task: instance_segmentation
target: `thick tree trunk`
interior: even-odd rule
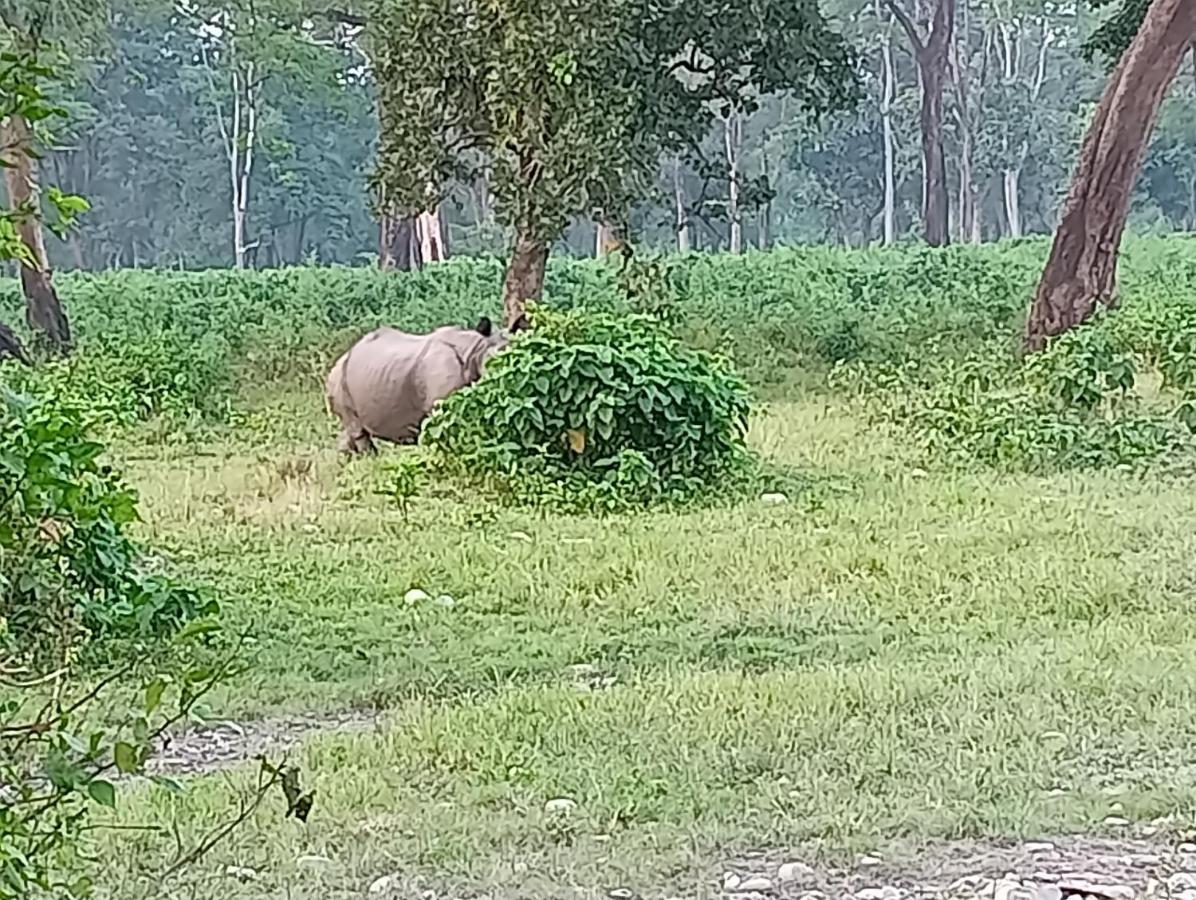
[[[386,271],[409,271],[415,268],[415,256],[413,252],[414,226],[412,219],[399,216],[388,212],[381,217],[380,226],[379,267]]]
[[[439,208],[421,213],[416,222],[416,227],[420,249],[420,255],[423,263],[445,261],[447,257]]]
[[[535,237],[526,228],[518,230],[504,279],[503,294],[504,315],[508,326],[514,324],[524,312],[524,304],[529,301],[537,301],[542,298],[549,245]]]
[[[1091,316],[1098,304],[1114,307],[1117,257],[1134,187],[1161,103],[1196,32],[1196,0],[1153,0],[1135,37],[1110,77],[1087,133],[1051,249],[1026,323],[1025,344],[1028,351],[1042,350],[1050,338],[1079,325]]]
[[[18,236],[30,252],[32,264],[20,263],[20,276],[26,303],[26,319],[30,328],[44,336],[51,349],[64,354],[71,350],[71,335],[68,321],[54,287],[45,244],[40,211],[40,197],[34,158],[25,151],[31,149],[32,137],[24,117],[13,115],[6,119],[0,131],[4,153],[4,173],[11,208],[29,212],[17,221]]]
[[[595,234],[595,258],[603,258],[608,254],[609,250],[613,243],[613,238],[610,227],[605,223],[601,221],[596,223]]]
[[[886,0],[889,8],[906,33],[913,48],[921,82],[921,102],[920,117],[923,164],[923,224],[925,241],[932,246],[946,246],[949,242],[949,215],[950,193],[948,189],[943,142],[943,92],[954,28],[955,0],[935,0],[929,33],[923,38],[912,18],[895,0]]]
[[[922,68],[922,87],[921,124],[923,148],[924,196],[923,220],[925,239],[930,246],[946,246],[949,242],[949,198],[943,142],[943,102],[944,60],[927,59]],[[944,4],[953,0],[942,0]]]

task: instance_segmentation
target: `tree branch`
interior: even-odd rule
[[[926,45],[919,33],[916,25],[907,13],[895,0],[885,0],[886,5],[892,15],[905,31],[917,54],[921,54],[926,49]]]

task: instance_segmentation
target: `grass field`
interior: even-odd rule
[[[865,423],[831,396],[774,403],[753,422],[751,442],[769,457],[805,473],[809,487],[783,504],[756,503],[602,520],[514,511],[432,485],[413,502],[408,521],[377,489],[386,460],[343,463],[313,386],[261,395],[231,437],[175,450],[126,439],[113,452],[143,496],[144,534],[222,597],[229,628],[252,628],[254,668],[209,703],[210,714],[239,719],[377,707],[386,712],[376,730],[312,737],[295,756],[317,797],[307,825],[282,818],[281,799],[272,800],[190,873],[190,891],[164,886],[150,896],[325,898],[361,896],[382,876],[393,876],[394,896],[597,897],[616,887],[651,896],[692,896],[717,883],[724,861],[758,849],[805,860],[841,860],[866,850],[899,855],[932,838],[1031,836],[1073,830],[1100,832],[1110,814],[1135,822],[1196,812],[1190,748],[1196,739],[1195,478],[1115,472],[1034,477],[960,471],[920,457],[898,432]],[[121,824],[170,823],[191,839],[231,818],[256,768],[249,764],[199,778],[202,788],[178,797],[156,789],[122,799]],[[104,836],[105,869],[129,873],[108,897],[145,896],[139,874],[158,870],[161,843],[133,830]],[[453,599],[404,603],[410,588]],[[561,797],[577,804],[565,813],[545,804]]]

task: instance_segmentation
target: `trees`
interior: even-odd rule
[[[1196,35],[1196,0],[1152,0],[1140,27],[1112,73],[1089,127],[1048,259],[1030,309],[1025,332],[1025,345],[1030,352],[1042,349],[1050,338],[1078,325],[1091,316],[1098,304],[1114,306],[1117,253],[1129,210],[1134,186],[1163,97]]]
[[[895,0],[887,0],[890,11],[906,33],[917,63],[921,87],[921,105],[920,120],[923,161],[923,225],[925,241],[934,247],[949,244],[949,195],[943,137],[943,98],[954,26],[956,0],[929,0],[929,9],[923,8],[921,18],[927,23],[922,26]]]
[[[633,200],[645,195],[665,151],[696,151],[717,120],[750,110],[760,96],[788,88],[811,115],[845,105],[852,99],[851,54],[842,39],[829,28],[813,2],[791,3],[778,0],[622,0],[598,5],[579,0],[460,0],[447,15],[439,0],[377,0],[370,17],[376,48],[375,68],[383,117],[377,177],[381,190],[408,215],[431,209],[453,179],[472,183],[484,170],[494,190],[496,218],[514,232],[502,296],[508,322],[518,317],[524,301],[540,297],[549,247],[574,216],[591,216],[621,228]]]

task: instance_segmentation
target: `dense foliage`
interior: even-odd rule
[[[86,434],[84,412],[52,399],[23,397],[5,390],[0,396],[0,580],[0,641],[7,635],[25,648],[57,643],[57,637],[77,626],[90,636],[153,637],[173,633],[193,618],[216,612],[215,605],[164,572],[125,532],[136,516],[136,496],[99,458],[103,448]]]
[[[536,311],[532,330],[492,361],[480,383],[449,397],[426,424],[423,439],[451,468],[477,478],[494,479],[521,498],[584,503],[588,508],[650,503],[663,498],[689,498],[708,494],[744,457],[749,404],[746,386],[721,360],[684,346],[647,317],[575,311],[563,314]]]

